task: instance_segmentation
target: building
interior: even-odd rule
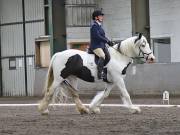
[[[53,31],[55,33],[51,42],[58,45],[51,50],[51,54],[59,50],[66,49],[66,46],[62,46],[64,41],[64,37],[66,37],[67,43],[67,48],[74,48],[86,50],[89,43],[89,28],[91,21],[91,13],[96,9],[102,9],[105,14],[105,20],[103,24],[108,37],[113,40],[122,40],[135,34],[135,32],[144,32],[148,37],[148,32],[150,32],[150,42],[159,63],[176,63],[180,62],[180,56],[179,52],[180,48],[179,44],[180,40],[179,36],[180,32],[179,22],[180,22],[180,1],[178,0],[141,0],[139,3],[135,0],[65,0],[64,5],[55,0],[58,4],[52,8],[56,9],[61,6],[64,6],[66,13],[66,34],[57,29],[64,29],[62,22],[64,22],[63,16],[61,12],[57,12],[58,10],[51,11],[52,5],[50,5],[51,0],[0,0],[0,52],[1,58],[0,62],[1,66],[0,77],[1,95],[6,96],[35,96],[34,86],[36,73],[35,54],[35,41],[39,36],[48,35]],[[55,17],[53,24],[49,18]],[[142,8],[138,8],[139,5]]]
[[[44,0],[24,0],[26,1],[18,0],[0,0],[0,35],[1,43],[0,41],[1,49],[1,66],[2,72],[1,70],[2,75],[1,88],[1,94],[4,96],[23,96],[28,95],[32,97],[33,93],[35,74],[35,63],[34,59],[35,53],[35,39],[40,35],[45,35],[44,22]]]

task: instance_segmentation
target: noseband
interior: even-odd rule
[[[147,60],[150,54],[152,54],[152,52],[148,53],[143,52],[141,48],[141,46],[139,46],[139,55],[137,56],[140,56],[136,58],[144,58]],[[144,57],[140,57],[141,53],[143,56]],[[145,55],[147,55],[146,58],[145,57]]]

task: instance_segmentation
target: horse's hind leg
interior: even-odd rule
[[[48,105],[49,105],[52,99],[54,92],[55,89],[59,87],[59,82],[55,81],[54,80],[48,91],[46,91],[44,97],[40,103],[38,107],[39,112],[41,112],[41,114],[48,114],[49,113],[48,109]]]
[[[77,78],[76,77],[72,77],[72,76],[68,78],[69,82],[69,84],[72,86],[68,86],[68,88],[76,105],[77,109],[80,113],[81,114],[88,114],[89,113],[89,109],[84,106],[81,101],[79,97],[79,95],[77,91]]]

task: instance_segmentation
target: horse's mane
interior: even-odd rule
[[[137,37],[131,37],[129,38],[128,38],[122,41],[121,41],[120,45],[121,43],[119,50],[117,51],[122,52],[120,53],[129,57],[133,57],[135,55],[133,50],[134,48],[134,42],[136,38]],[[113,46],[114,48],[118,49],[118,44],[117,44]]]

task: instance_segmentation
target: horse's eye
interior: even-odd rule
[[[141,45],[144,49],[145,45],[144,44]]]

